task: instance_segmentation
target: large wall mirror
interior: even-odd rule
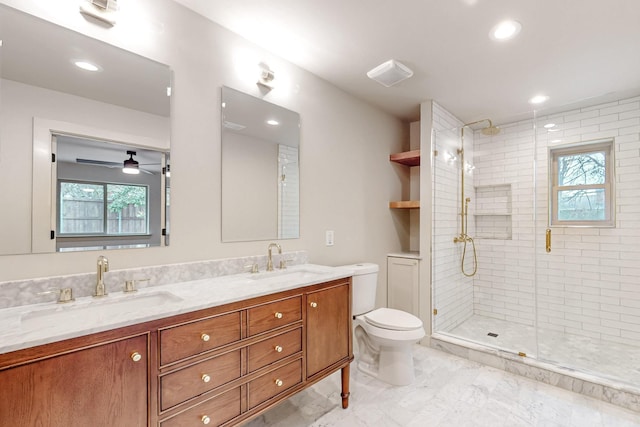
[[[299,238],[299,189],[300,185],[299,154],[299,137],[300,121],[299,114],[295,112],[227,87],[222,87],[222,242],[286,239]]]
[[[0,4],[0,196],[4,202],[0,225],[0,255],[65,251],[160,246],[168,243],[169,159],[171,69],[164,65]],[[125,160],[134,160],[138,175],[124,173]]]

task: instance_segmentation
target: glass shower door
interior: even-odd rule
[[[538,114],[536,121],[536,237],[535,241],[537,293],[536,297],[539,351],[539,358],[560,366],[640,387],[640,289],[638,279],[640,272],[640,253],[637,242],[640,232],[640,192],[640,176],[637,165],[639,141],[637,135],[630,137],[624,135],[624,130],[617,127],[618,115],[611,112],[626,110],[624,100],[612,103],[554,114]]]
[[[535,313],[535,294],[533,165],[533,122],[531,120],[504,127],[498,135],[485,135],[466,127],[463,142],[460,128],[437,130],[433,139],[437,153],[434,158],[433,175],[432,273],[434,308],[438,310],[434,318],[434,332],[514,353],[536,354]],[[462,231],[474,240],[465,242],[453,241]],[[464,177],[464,195],[460,188]],[[460,153],[464,149],[464,163]],[[461,229],[463,220],[468,224]]]

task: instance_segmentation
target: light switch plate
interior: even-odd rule
[[[326,246],[333,246],[334,244],[334,231],[332,230],[327,230],[325,233],[325,242]]]

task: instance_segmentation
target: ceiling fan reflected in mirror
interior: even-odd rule
[[[139,166],[139,162],[133,159],[133,156],[137,154],[136,153],[135,151],[127,151],[127,155],[130,155],[129,159],[124,160],[123,165],[123,170],[122,168],[123,173],[132,174],[139,174],[140,172]]]
[[[123,162],[119,162],[100,160],[80,158],[76,158],[76,163],[115,168],[122,168],[123,173],[132,174],[138,174],[142,172],[153,175],[156,173],[139,166],[156,166],[161,164],[159,163],[140,163],[133,158],[138,153],[135,151],[127,150],[125,154],[130,157]]]

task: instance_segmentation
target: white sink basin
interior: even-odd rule
[[[23,314],[21,318],[21,324],[24,328],[33,329],[55,327],[74,322],[88,321],[95,322],[115,318],[124,313],[142,310],[146,308],[159,306],[169,303],[178,302],[183,299],[170,292],[160,291],[151,293],[108,295],[102,298],[92,298],[66,304],[59,304],[54,307],[39,309]]]

